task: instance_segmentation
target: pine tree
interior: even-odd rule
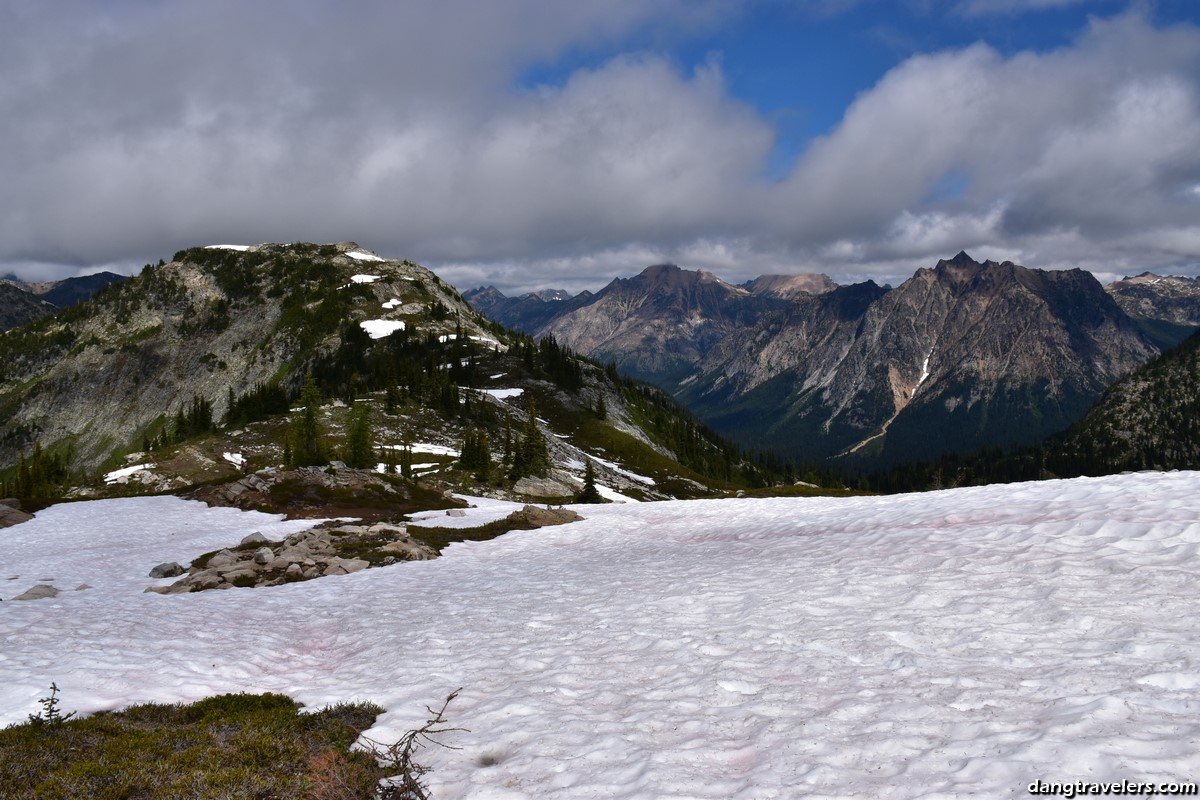
[[[603,392],[602,390],[598,395],[595,413],[600,420],[606,420],[608,415],[606,403]]]
[[[320,419],[321,394],[314,381],[313,376],[309,373],[300,395],[301,410],[295,413],[290,421],[288,435],[288,466],[292,468],[304,466],[319,466],[328,462],[328,454],[324,440],[324,431]]]
[[[590,458],[586,463],[585,470],[584,485],[576,500],[577,503],[586,504],[594,504],[603,503],[604,499],[600,494],[595,484],[595,471]]]
[[[527,476],[545,476],[549,470],[549,458],[547,444],[537,425],[535,404],[531,399],[521,441],[514,449],[512,469],[509,476],[515,479]]]
[[[351,412],[348,427],[346,448],[344,454],[345,463],[350,467],[363,469],[372,467],[375,463],[372,442],[372,433],[369,415],[369,408],[367,404],[356,404]]]

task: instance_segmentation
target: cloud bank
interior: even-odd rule
[[[825,271],[843,280],[868,276],[892,281],[957,250],[1044,267],[1080,266],[1109,274],[1157,268],[1193,273],[1200,266],[1200,28],[1157,26],[1139,11],[1091,23],[1069,47],[1006,56],[984,44],[910,57],[859,96],[828,135],[812,142],[781,180],[767,177],[776,133],[769,118],[731,92],[719,56],[688,70],[653,48],[638,47],[549,85],[522,85],[527,69],[589,48],[622,50],[625,41],[676,41],[711,30],[742,11],[734,4],[675,0],[581,3],[514,0],[356,4],[354,13],[329,3],[153,3],[117,0],[104,4],[4,4],[0,16],[0,271],[48,272],[56,265],[141,264],[190,245],[223,242],[355,240],[382,254],[425,262],[462,287],[491,282],[511,291],[543,286],[592,287],[664,259],[741,280],[765,272]],[[975,13],[1009,9],[1015,3],[975,2],[961,7]]]

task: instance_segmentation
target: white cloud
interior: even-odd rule
[[[553,285],[580,289],[667,259],[741,281],[763,272],[816,271],[893,280],[963,248],[980,258],[997,252],[1032,266],[1200,266],[1194,222],[1200,167],[1200,33],[1194,25],[1159,29],[1138,13],[1093,22],[1074,44],[1053,52],[1002,55],[985,44],[911,57],[858,97],[837,127],[808,148],[782,182],[763,179],[776,134],[769,120],[731,95],[718,60],[690,72],[654,53],[627,54],[573,74],[560,85],[515,89],[516,78],[532,65],[656,28],[667,37],[708,29],[740,11],[735,3],[674,0],[561,3],[538,0],[371,3],[354,12],[318,1],[282,9],[274,3],[147,4],[124,0],[102,6],[6,3],[0,13],[0,272],[20,263],[145,263],[185,246],[221,241],[356,240],[375,251],[432,264],[460,286],[494,283],[507,290]],[[979,10],[1016,10],[1017,3],[976,3]]]

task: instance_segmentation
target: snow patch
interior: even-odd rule
[[[153,469],[156,465],[153,463],[142,463],[118,469],[105,474],[104,478],[105,484],[110,484],[120,482],[124,479],[138,472],[146,470]]]
[[[359,284],[368,284],[380,280],[382,276],[366,274],[356,274],[351,276],[351,282]]]
[[[245,245],[223,244],[213,245],[205,246],[205,249],[220,249],[244,252],[249,250],[251,246]]]
[[[398,330],[405,330],[405,322],[398,320],[391,320],[373,319],[361,321],[359,324],[362,329],[368,333],[371,339],[377,339],[386,337]]]
[[[393,298],[383,303],[382,306],[385,310],[391,310],[399,307],[402,303],[399,299]]]
[[[246,459],[241,453],[225,452],[223,454],[223,459],[240,468],[246,464]]]
[[[357,251],[349,251],[345,253],[346,256],[361,261],[383,262],[384,259],[376,255],[363,251],[359,250]]]

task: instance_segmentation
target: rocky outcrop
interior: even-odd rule
[[[412,538],[403,523],[391,524],[377,523],[372,525],[329,523],[289,536],[281,542],[270,542],[260,534],[250,534],[237,548],[221,550],[195,559],[184,578],[168,586],[149,587],[146,591],[164,594],[176,594],[215,589],[272,586],[324,577],[350,574],[372,567],[386,566],[404,561],[428,560],[438,556],[434,549]]]
[[[544,508],[532,505],[526,505],[520,510],[512,513],[506,519],[512,522],[525,526],[536,528],[565,524],[584,519],[580,515],[571,509],[561,508]]]
[[[5,499],[0,501],[0,528],[4,528],[21,523],[33,518],[32,515],[21,510],[19,502],[15,499]]]

